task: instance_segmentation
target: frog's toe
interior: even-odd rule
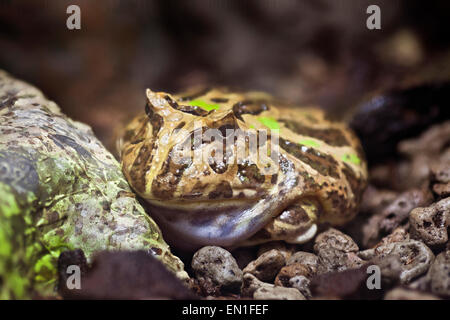
[[[318,229],[317,224],[312,224],[305,232],[301,233],[295,237],[285,239],[286,242],[296,244],[300,244],[305,243],[313,239],[316,234]]]

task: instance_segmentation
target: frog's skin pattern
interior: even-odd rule
[[[139,204],[121,172],[120,165],[95,137],[90,127],[70,119],[61,113],[58,106],[45,98],[39,90],[12,77],[0,70],[0,299],[31,297],[35,293],[42,295],[53,295],[57,276],[56,262],[61,251],[78,248],[83,250],[89,262],[94,253],[101,250],[148,250],[181,276],[184,272],[182,262],[170,253],[169,248],[162,238],[159,228]]]
[[[119,143],[124,174],[133,188],[148,204],[148,208],[162,230],[166,239],[171,245],[190,250],[205,245],[236,246],[254,244],[274,240],[283,240],[293,243],[302,243],[311,239],[316,232],[318,223],[343,224],[355,216],[367,179],[367,169],[360,143],[354,134],[342,123],[329,121],[318,108],[299,108],[276,101],[267,94],[258,92],[236,93],[220,87],[175,95],[147,90],[146,113],[137,117],[127,126]],[[220,163],[199,163],[177,164],[173,159],[173,149],[188,139],[192,139],[194,130],[198,130],[198,121],[202,128],[238,128],[248,133],[252,127],[257,130],[278,129],[280,150],[278,173],[267,175],[261,175],[263,165],[256,160],[247,164],[227,163],[226,159]],[[204,142],[198,148],[209,150],[212,143]]]

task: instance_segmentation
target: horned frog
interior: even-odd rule
[[[280,239],[290,243],[304,243],[313,238],[320,224],[341,225],[349,221],[356,215],[361,197],[367,182],[367,166],[360,143],[357,138],[345,124],[328,120],[322,110],[313,107],[301,108],[277,101],[267,94],[259,92],[234,92],[221,88],[214,88],[175,95],[147,90],[147,102],[144,113],[132,120],[126,128],[120,142],[121,161],[124,174],[132,187],[145,201],[151,216],[156,220],[169,244],[182,249],[192,250],[208,244],[229,247],[251,245]],[[221,157],[212,157],[223,143],[220,139],[206,139],[197,133],[205,133],[208,129],[216,129],[224,139],[228,137],[228,130],[238,130],[248,138],[236,140],[245,145],[255,134],[258,147],[265,147],[277,139],[279,148],[275,158],[271,155],[272,162],[263,162],[253,153],[242,162],[235,155],[237,149],[223,152]],[[175,161],[177,149],[190,142],[189,152],[206,154],[205,161]],[[268,132],[264,140],[257,135],[262,132]],[[272,168],[271,173],[267,175],[267,166]]]

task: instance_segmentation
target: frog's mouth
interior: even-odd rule
[[[170,245],[178,249],[191,251],[206,245],[215,245],[229,247],[246,239],[254,234],[264,226],[270,219],[274,215],[269,212],[262,214],[258,209],[258,202],[261,201],[242,204],[234,202],[227,204],[222,202],[218,207],[211,205],[203,206],[199,203],[197,208],[191,205],[187,208],[183,208],[178,206],[170,207],[157,201],[145,202],[146,209],[155,220],[162,230],[164,238]]]
[[[251,245],[254,241],[247,242],[257,233],[257,239],[263,242],[277,239],[260,239],[259,232],[272,220],[283,212],[296,200],[292,199],[283,199],[278,196],[269,196],[255,201],[238,201],[234,200],[215,202],[210,201],[202,202],[192,202],[188,204],[169,205],[160,201],[148,200],[145,204],[147,211],[155,220],[162,230],[163,235],[168,244],[180,250],[191,251],[207,245],[215,245],[225,247],[232,247],[238,245]]]

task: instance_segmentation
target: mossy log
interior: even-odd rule
[[[185,275],[183,263],[171,253],[156,224],[146,213],[135,197],[121,171],[119,163],[94,135],[89,126],[72,120],[62,113],[57,105],[48,99],[36,88],[11,76],[0,70],[0,299],[28,298],[34,295],[47,296],[53,294],[57,276],[56,263],[61,251],[78,248],[83,250],[88,260],[97,252],[103,250],[147,250],[159,258],[167,267],[180,275]]]

